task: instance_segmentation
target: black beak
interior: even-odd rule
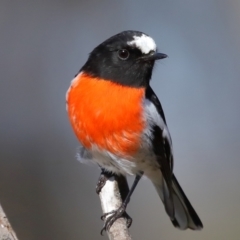
[[[145,61],[153,61],[166,58],[167,57],[168,57],[167,55],[163,53],[158,53],[153,52],[149,53],[150,54],[144,56],[139,59],[141,59]]]

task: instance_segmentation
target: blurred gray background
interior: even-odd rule
[[[199,239],[238,240],[240,233],[240,125],[240,68],[239,64],[240,54],[240,2],[236,0],[191,0],[174,1],[152,0],[124,1],[70,1],[26,1],[13,1],[1,0],[0,5],[0,168],[0,200],[20,240],[108,239],[99,233],[102,226],[100,202],[95,192],[95,185],[99,175],[99,169],[81,164],[75,158],[78,143],[69,124],[65,108],[65,94],[71,80],[86,60],[90,51],[105,39],[123,30],[139,30],[151,35],[159,46],[159,50],[170,56],[156,65],[151,83],[163,105],[173,140],[175,156],[175,173],[183,188],[204,223],[204,229],[199,232],[177,230],[172,225],[164,210],[163,206],[150,182],[146,179],[141,181],[134,193],[127,211],[133,218],[131,232],[134,240],[156,240],[175,239],[182,240]]]

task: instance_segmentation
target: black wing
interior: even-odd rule
[[[154,138],[153,142],[154,150],[155,151],[157,155],[164,155],[167,162],[170,167],[171,173],[173,169],[173,163],[172,144],[171,137],[169,132],[168,132],[166,120],[161,104],[158,98],[150,86],[146,89],[145,98],[152,102],[157,110],[157,111],[163,120],[166,129],[165,129],[168,133],[168,137],[164,136],[163,135],[163,130],[156,122],[156,126],[153,127],[153,132]]]
[[[191,204],[184,193],[173,173],[173,164],[172,143],[170,135],[168,131],[166,121],[162,107],[160,102],[150,86],[146,89],[146,97],[155,107],[162,119],[165,124],[156,121],[155,125],[152,127],[153,137],[152,141],[154,154],[156,154],[158,163],[159,163],[163,178],[162,180],[162,184],[154,184],[164,204],[166,211],[171,219],[174,226],[183,229],[189,228],[195,230],[201,229],[203,226],[201,221]]]
[[[164,122],[164,126],[158,125],[158,123],[152,128],[153,136],[152,142],[153,146],[153,150],[157,157],[157,160],[160,166],[163,177],[164,178],[163,183],[163,191],[162,189],[163,197],[163,201],[167,212],[171,219],[174,219],[174,206],[172,194],[172,180],[173,162],[173,158],[171,144],[171,140],[170,135],[168,131],[165,116],[161,104],[156,95],[150,86],[146,90],[146,98],[153,103],[157,111],[160,115]],[[168,136],[165,136],[163,133],[164,131],[168,133]]]

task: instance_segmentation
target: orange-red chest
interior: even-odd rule
[[[141,136],[145,126],[143,110],[143,101],[145,94],[145,88],[135,88],[124,86],[108,81],[100,79],[92,78],[88,74],[81,73],[73,80],[67,94],[67,108],[71,124],[77,137],[83,146],[90,149],[93,144],[98,146],[99,149],[103,149],[120,156],[133,155],[140,147]]]

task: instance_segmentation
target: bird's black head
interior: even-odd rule
[[[124,31],[108,39],[95,48],[90,54],[89,58],[85,64],[80,71],[82,71],[95,77],[116,82],[120,84],[129,86],[138,87],[147,87],[150,81],[155,60],[161,59],[167,57],[167,55],[161,53],[157,53],[157,48],[155,43],[153,39],[147,35],[141,32],[135,31]]]

